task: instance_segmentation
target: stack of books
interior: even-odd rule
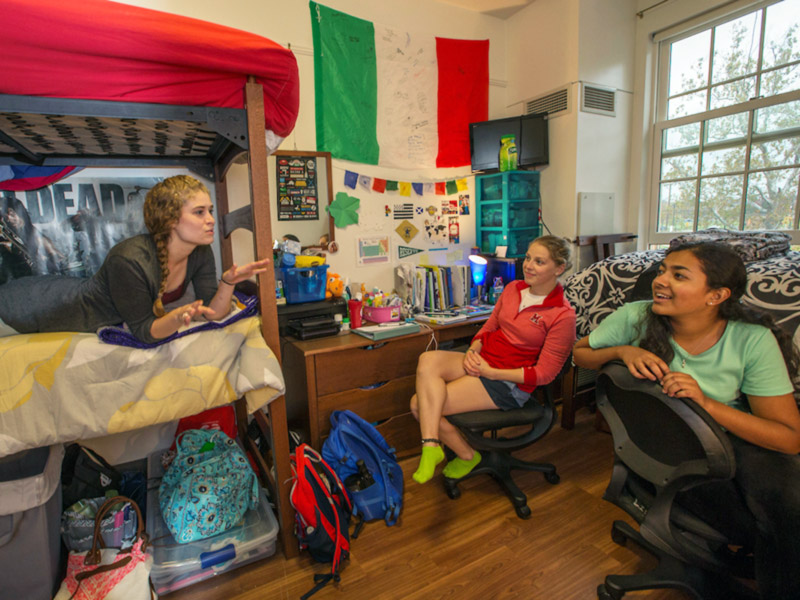
[[[455,306],[462,306],[468,304],[470,299],[470,268],[465,265],[441,266],[421,265],[416,267],[413,289],[413,306],[419,312],[438,312],[445,311]]]

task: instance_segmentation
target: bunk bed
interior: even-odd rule
[[[0,165],[127,167],[183,167],[214,181],[220,228],[224,237],[221,246],[223,269],[233,263],[230,233],[241,226],[252,231],[256,258],[272,256],[266,156],[294,128],[299,102],[297,65],[292,52],[262,37],[202,21],[102,0],[88,0],[72,5],[54,0],[0,0],[5,24],[4,67],[0,72]],[[243,387],[233,384],[227,394],[246,393],[234,401],[241,435],[275,495],[284,555],[294,556],[298,546],[292,542],[293,514],[288,499],[290,470],[285,401],[282,395],[274,274],[271,268],[257,279],[261,316],[254,341],[251,318],[238,322],[242,348],[257,346],[262,337],[271,352],[257,348],[256,360],[263,360],[262,370],[273,374]],[[48,359],[88,340],[51,333],[0,338],[1,342],[30,354],[40,342]],[[247,155],[251,200],[250,205],[229,213],[226,176],[230,165]],[[137,398],[132,398],[118,411],[116,425],[98,424],[110,431],[198,412],[197,406],[173,407],[173,411],[139,411],[139,420],[121,426],[119,412],[136,413]],[[107,351],[108,361],[123,362],[106,370],[108,393],[123,392],[113,377],[132,359],[130,353],[120,360],[117,348]],[[249,411],[260,428],[272,451],[259,450],[246,431]],[[198,393],[202,404],[210,405],[208,394],[227,402],[231,399],[217,389]],[[0,407],[0,437],[10,435],[7,408]],[[15,386],[7,370],[0,369],[0,390]],[[39,368],[39,385],[51,383],[52,369]],[[54,423],[67,402],[62,398],[52,406]],[[25,433],[14,432],[18,448]],[[205,332],[186,337],[216,335],[220,332]],[[14,405],[26,404],[31,398],[23,396]],[[92,411],[91,407],[78,408],[73,412]],[[272,469],[263,456],[271,455]],[[80,396],[68,400],[79,404]]]

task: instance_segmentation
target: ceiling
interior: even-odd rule
[[[535,0],[438,0],[441,2],[495,17],[505,20]]]

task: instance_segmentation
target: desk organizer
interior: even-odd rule
[[[147,531],[151,544],[147,551],[153,555],[153,564],[150,577],[156,592],[160,595],[169,593],[220,574],[275,554],[278,525],[263,488],[260,492],[259,505],[247,512],[238,526],[211,537],[179,545],[173,538],[162,517],[158,500],[158,484],[163,473],[160,463],[160,451],[148,457],[147,527]]]
[[[289,267],[280,267],[280,274],[284,295],[288,304],[293,304],[324,300],[327,281],[328,264],[324,264],[305,268]]]
[[[395,306],[364,306],[362,311],[363,319],[374,323],[393,322],[400,321],[401,317],[401,308],[400,304]]]

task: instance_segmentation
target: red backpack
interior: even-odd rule
[[[318,574],[314,576],[315,587],[303,596],[304,600],[326,585],[331,580],[339,582],[341,562],[349,556],[349,525],[352,512],[352,504],[346,489],[337,475],[315,450],[305,444],[301,444],[290,457],[295,480],[290,493],[290,501],[296,512],[296,523],[295,527],[301,550],[306,549],[317,562],[332,562],[330,574]]]

